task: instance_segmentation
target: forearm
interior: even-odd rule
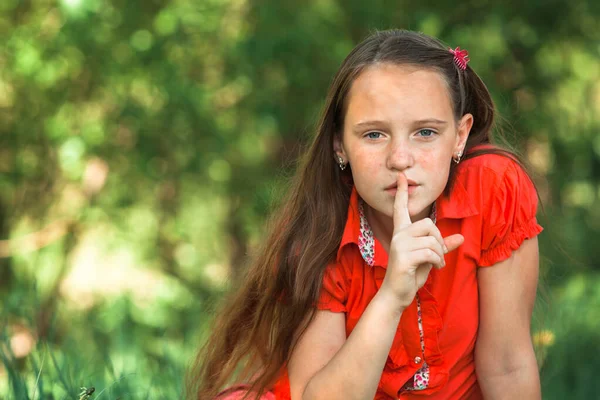
[[[395,306],[393,301],[380,291],[373,298],[345,343],[327,365],[314,375],[308,383],[302,397],[303,400],[331,399],[358,400],[373,400],[399,323],[402,308]]]
[[[478,382],[485,400],[519,399],[530,400],[536,400],[541,399],[541,393],[539,372],[536,360],[532,350],[526,354],[521,354],[521,360],[510,365],[506,365],[502,366],[498,359],[486,363],[482,361],[476,362],[476,367]]]

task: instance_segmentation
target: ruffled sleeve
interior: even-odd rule
[[[346,304],[347,302],[349,286],[347,281],[349,280],[343,265],[339,263],[333,263],[326,267],[324,275],[320,297],[317,305],[317,309],[322,310],[328,310],[334,312],[347,312]]]
[[[536,237],[543,229],[537,222],[536,216],[538,201],[536,190],[530,179],[520,166],[513,161],[506,160],[507,166],[503,174],[498,178],[489,180],[488,184],[494,183],[490,190],[492,194],[484,210],[483,217],[481,255],[478,265],[482,267],[491,266],[509,258],[514,250],[518,249],[525,239]]]

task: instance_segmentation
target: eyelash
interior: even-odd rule
[[[417,132],[419,133],[423,132],[425,131],[430,132],[432,133],[428,136],[422,136],[420,137],[428,138],[434,136],[437,132],[434,131],[430,129],[422,129]]]
[[[369,136],[372,134],[377,134],[382,135],[382,133],[377,131],[370,131],[372,132],[367,132],[365,135],[366,138],[373,140],[379,139],[381,137],[373,138]]]
[[[437,132],[431,129],[421,129],[417,132],[419,133],[426,132],[431,132],[431,134],[427,136],[424,136],[420,135],[420,137],[427,138],[433,137],[433,136],[437,134]],[[379,139],[380,137],[375,138],[371,137],[370,136],[370,135],[375,134],[382,135],[382,133],[378,131],[370,131],[372,132],[367,132],[365,135],[366,138],[373,140]]]

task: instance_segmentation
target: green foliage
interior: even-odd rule
[[[592,374],[598,362],[590,356],[600,343],[597,327],[600,211],[598,207],[600,166],[600,9],[597,1],[474,1],[426,3],[384,0],[255,1],[251,0],[106,1],[92,0],[30,1],[2,0],[0,8],[0,152],[0,334],[0,398],[78,398],[82,387],[96,389],[91,398],[176,398],[181,395],[183,372],[199,343],[216,300],[243,269],[245,255],[262,239],[264,219],[277,200],[299,153],[309,139],[330,80],[346,53],[372,30],[393,27],[421,30],[470,51],[473,66],[490,88],[503,116],[509,142],[523,151],[535,174],[545,212],[539,217],[546,229],[540,238],[543,268],[550,304],[539,309],[542,373],[545,398],[590,398],[597,392]]]

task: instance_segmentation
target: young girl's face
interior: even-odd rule
[[[398,172],[404,173],[409,183],[409,211],[413,222],[428,216],[432,205],[443,191],[447,183],[452,159],[459,151],[463,151],[473,120],[472,114],[467,114],[459,121],[455,121],[448,88],[439,72],[429,69],[389,64],[382,64],[366,68],[353,83],[347,99],[347,108],[341,140],[335,140],[335,152],[350,164],[355,186],[362,199],[380,216],[392,217]]]

